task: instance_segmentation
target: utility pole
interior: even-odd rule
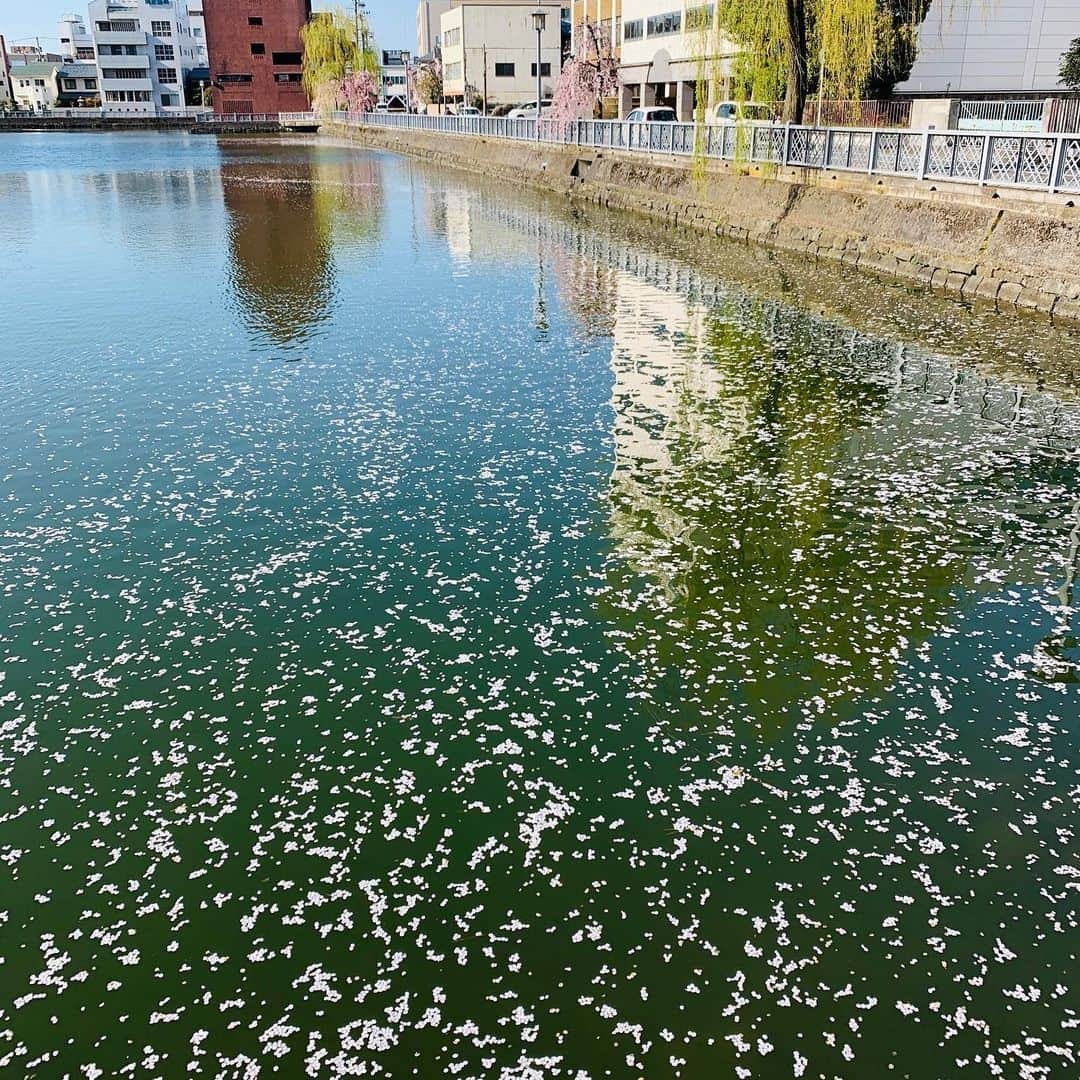
[[[360,67],[363,71],[368,49],[368,36],[366,3],[362,0],[354,0],[355,43],[360,56]]]
[[[488,110],[488,67],[486,43],[483,47],[483,96],[484,100],[483,105],[483,112],[486,117]]]

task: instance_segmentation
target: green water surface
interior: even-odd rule
[[[1077,1077],[1078,705],[1075,588],[1080,546],[1080,340],[1064,331],[963,309],[895,287],[696,241],[331,142],[233,142],[182,136],[0,136],[0,649],[0,1073],[24,1077],[827,1078]]]

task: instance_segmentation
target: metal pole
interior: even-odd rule
[[[538,24],[537,29],[537,42],[536,89],[537,93],[536,100],[536,139],[540,142],[540,123],[542,112],[542,77],[541,73],[542,69],[541,63],[542,55],[542,29]]]

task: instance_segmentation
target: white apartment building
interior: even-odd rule
[[[200,68],[206,68],[209,75],[209,65],[208,50],[206,40],[205,21],[201,3],[198,7],[188,8],[188,19],[194,53],[195,67]]]
[[[1080,2],[1076,0],[996,0],[989,4],[982,0],[934,0],[920,30],[918,57],[907,81],[895,88],[897,93],[926,95],[1049,93],[1063,89],[1058,78],[1062,57],[1073,39],[1080,37]]]
[[[185,85],[193,69],[205,66],[205,36],[200,46],[192,31],[187,0],[90,0],[89,15],[97,55],[103,106],[108,112],[138,115],[156,115],[186,106]]]
[[[537,38],[531,13],[539,6],[547,13],[546,25],[541,38],[541,77],[543,95],[550,96],[561,71],[562,57],[561,0],[540,0],[539,4],[514,0],[453,0],[453,6],[441,17],[444,87],[446,98],[460,100],[473,95],[484,97],[489,105],[526,103],[536,100]]]
[[[84,18],[76,14],[64,14],[58,22],[58,34],[61,54],[66,62],[85,61],[93,63],[95,58],[94,40],[87,30]]]
[[[435,58],[441,54],[441,17],[451,9],[452,0],[421,0],[417,7],[416,52],[417,58]]]
[[[14,65],[11,72],[12,93],[17,107],[22,110],[45,111],[55,107],[59,94],[57,75],[62,65],[54,60],[43,63],[35,62]]]
[[[622,83],[619,114],[624,116],[634,107],[660,105],[675,108],[680,121],[691,121],[694,116],[698,80],[703,76],[710,82],[718,75],[721,79],[731,74],[734,49],[716,30],[715,6],[692,0],[622,0],[620,79]]]

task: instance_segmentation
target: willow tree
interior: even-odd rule
[[[331,12],[317,12],[302,30],[301,35],[304,47],[303,84],[309,98],[319,110],[336,108],[342,101],[341,89],[347,77],[367,72],[376,82],[380,75],[380,65],[374,38],[363,15],[357,21],[338,9]]]
[[[926,14],[930,0],[718,0],[717,21],[718,29],[736,45],[732,75],[736,95],[753,100],[784,100],[783,120],[799,123],[810,89],[815,84],[824,97],[861,98],[869,88],[889,89],[911,68],[918,28]]]

